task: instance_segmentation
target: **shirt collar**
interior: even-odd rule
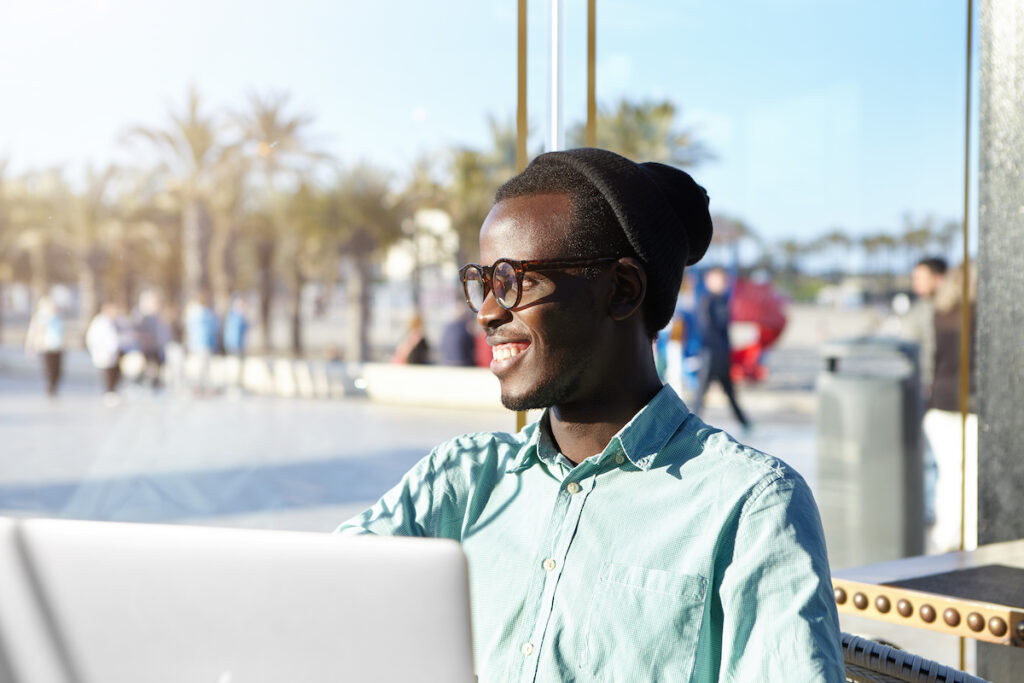
[[[646,471],[650,469],[656,456],[690,413],[689,409],[669,385],[664,385],[651,401],[646,405],[613,437],[602,453],[594,458],[598,465],[607,458],[614,457],[621,451],[636,468]],[[541,459],[552,464],[558,458],[559,452],[551,435],[549,412],[546,408],[541,418],[524,429],[525,443],[519,454],[510,464],[508,472],[517,473],[527,469]]]

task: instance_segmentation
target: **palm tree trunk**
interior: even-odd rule
[[[348,323],[346,327],[346,356],[349,361],[366,362],[370,360],[369,337],[370,309],[370,275],[368,255],[357,252],[349,255],[348,259],[350,263],[348,295]]]
[[[211,236],[211,222],[209,213],[202,198],[194,197],[188,201],[182,216],[183,245],[184,297],[185,302],[192,300],[198,293],[210,290],[210,277],[208,256]]]
[[[81,303],[79,311],[79,317],[84,329],[99,310],[102,301],[101,276],[101,270],[87,259],[85,265],[79,273],[79,288],[81,296]]]
[[[275,246],[273,240],[265,239],[259,243],[257,248],[258,270],[259,310],[262,344],[264,352],[272,350],[271,335],[271,313],[273,293],[273,274],[272,269]]]
[[[302,293],[305,282],[305,278],[296,260],[293,269],[293,283],[291,295],[291,349],[294,357],[301,358],[304,354],[302,328]]]

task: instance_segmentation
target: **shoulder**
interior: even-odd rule
[[[721,495],[741,503],[768,491],[791,491],[795,489],[809,489],[803,477],[782,459],[741,443],[723,430],[704,423],[700,418],[691,414],[686,419],[673,439],[670,457],[683,459],[680,466],[689,476],[710,483],[714,481]]]
[[[436,471],[460,471],[470,473],[475,476],[482,474],[482,470],[492,470],[496,473],[503,472],[514,464],[528,445],[532,429],[528,428],[516,434],[501,432],[479,432],[463,434],[443,442],[434,448],[430,456],[431,463]]]

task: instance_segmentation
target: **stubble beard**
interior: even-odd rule
[[[563,362],[547,377],[541,380],[534,386],[519,394],[513,394],[502,389],[501,396],[501,401],[506,410],[521,411],[547,408],[571,402],[581,383],[581,376],[585,368],[586,361],[573,363]]]

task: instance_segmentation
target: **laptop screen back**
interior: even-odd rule
[[[16,524],[14,543],[23,557],[20,570],[42,616],[35,620],[45,629],[57,664],[70,683],[173,682],[246,683],[289,681],[473,681],[466,561],[460,547],[452,541],[396,538],[344,538],[321,534],[29,519]],[[28,635],[5,632],[4,652],[13,653]]]

